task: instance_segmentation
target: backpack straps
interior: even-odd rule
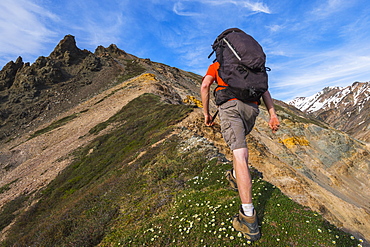
[[[211,50],[213,51],[209,54],[208,59],[214,54],[215,50]]]

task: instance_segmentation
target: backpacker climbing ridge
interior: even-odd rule
[[[216,82],[218,86],[215,90],[216,102],[220,119],[221,130],[223,138],[233,153],[233,169],[226,172],[226,178],[229,182],[230,186],[233,190],[238,191],[241,203],[238,214],[233,219],[233,225],[234,229],[241,232],[248,241],[255,241],[261,238],[261,233],[259,229],[257,214],[252,201],[252,182],[251,175],[248,164],[249,153],[246,141],[246,137],[252,130],[259,112],[260,98],[262,97],[270,117],[268,124],[273,132],[277,131],[280,125],[276,114],[271,96],[268,90],[268,79],[266,71],[265,62],[266,57],[261,47],[253,38],[237,28],[233,28],[225,31],[218,36],[212,47],[216,55],[216,62],[210,65],[203,79],[201,87],[201,94],[204,118],[204,122],[206,126],[212,126],[215,117],[210,114],[209,104],[210,98],[209,92],[213,83]]]
[[[216,104],[220,105],[230,99],[236,98],[244,102],[256,101],[259,102],[261,95],[268,90],[268,77],[266,72],[271,70],[265,66],[266,56],[258,42],[251,36],[237,28],[230,28],[221,33],[216,39],[212,46],[213,52],[209,55],[209,59],[215,51],[216,55],[216,60],[219,62],[220,66],[218,70],[219,75],[228,86],[221,86],[215,92]]]

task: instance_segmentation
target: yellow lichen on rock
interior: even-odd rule
[[[299,137],[295,136],[293,137],[291,137],[283,139],[279,139],[279,143],[283,143],[286,147],[291,148],[298,145],[303,146],[307,146],[309,145],[309,141],[303,136]]]
[[[150,73],[146,73],[139,76],[140,79],[149,80],[157,81],[157,80],[154,74]]]
[[[184,103],[191,105],[195,105],[200,108],[203,108],[202,102],[194,97],[195,96],[186,95],[188,96],[184,99],[183,100]]]

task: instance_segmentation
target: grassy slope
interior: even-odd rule
[[[164,104],[154,95],[146,94],[131,102],[107,122],[97,126],[90,131],[91,135],[113,124],[118,125],[114,130],[104,136],[98,137],[90,144],[75,153],[75,161],[62,173],[41,193],[35,196],[40,199],[29,211],[23,213],[12,229],[6,242],[1,246],[97,246],[145,246],[246,246],[248,242],[232,229],[230,221],[238,209],[239,201],[236,192],[230,190],[223,176],[225,170],[230,169],[231,164],[218,162],[217,158],[209,159],[200,146],[196,145],[184,147],[184,140],[176,134],[157,145],[153,145],[170,134],[174,124],[186,116],[191,107]],[[251,245],[256,246],[357,246],[358,241],[327,223],[319,216],[295,203],[284,195],[274,186],[255,176],[254,181],[254,202],[261,220],[262,239]],[[16,210],[9,209],[0,213],[0,220],[10,213],[15,214]],[[18,207],[20,203],[12,203]]]

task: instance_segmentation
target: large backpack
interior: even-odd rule
[[[209,57],[210,58],[215,51],[216,53],[216,59],[220,64],[218,71],[219,75],[228,86],[221,89],[217,88],[215,91],[216,104],[220,105],[232,98],[236,98],[244,102],[249,102],[256,101],[260,104],[260,98],[264,92],[268,91],[268,78],[267,73],[270,69],[265,66],[266,56],[260,44],[251,36],[237,28],[230,28],[221,33],[216,39],[212,46],[213,50]]]

